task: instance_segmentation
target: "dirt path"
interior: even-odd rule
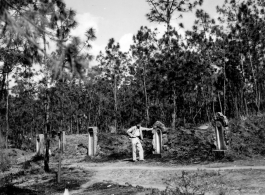
[[[145,194],[145,192],[138,192],[138,188],[134,188],[129,185],[136,187],[139,186],[146,188],[156,188],[163,191],[166,187],[165,182],[183,171],[187,171],[194,172],[198,170],[205,170],[213,173],[213,179],[223,179],[225,185],[229,190],[228,194],[243,195],[265,194],[265,158],[244,160],[225,163],[211,163],[211,164],[184,166],[161,162],[147,159],[145,162],[132,162],[128,159],[119,160],[104,162],[85,161],[85,155],[79,155],[78,157],[74,157],[65,156],[62,163],[62,175],[63,181],[59,186],[54,180],[56,171],[58,166],[58,162],[56,158],[52,156],[50,166],[54,172],[47,174],[42,172],[42,162],[37,163],[32,163],[30,170],[24,170],[27,174],[18,178],[15,182],[18,187],[26,187],[33,191],[42,190],[47,194],[51,194],[62,195],[61,190],[68,186],[71,195],[122,194],[126,194],[132,187],[134,194]],[[26,160],[31,158],[31,155],[21,157],[16,162],[20,164]],[[109,188],[99,187],[94,187],[102,184],[106,184],[106,186],[114,186]],[[50,189],[54,193],[48,193]]]
[[[200,166],[174,166],[170,167],[156,166],[150,165],[146,162],[140,163],[135,163],[123,161],[119,161],[114,163],[75,163],[68,166],[74,168],[80,168],[86,171],[94,172],[92,178],[88,178],[88,182],[82,185],[80,190],[76,191],[72,191],[71,194],[80,194],[85,189],[94,184],[94,183],[107,181],[120,184],[121,185],[126,185],[130,184],[134,186],[141,186],[147,188],[157,188],[163,190],[166,188],[165,181],[176,174],[182,171],[196,171],[198,170],[215,171],[223,172],[225,177],[230,180],[230,183],[237,182],[236,186],[245,185],[245,184],[236,181],[240,179],[245,181],[248,180],[247,187],[252,189],[254,185],[259,187],[254,190],[265,190],[265,185],[264,187],[265,179],[265,166],[238,166],[216,165],[216,164]],[[256,179],[255,181],[251,182],[251,179]],[[249,190],[247,194],[251,194]],[[258,185],[259,181],[262,182]],[[235,177],[236,173],[238,175]]]

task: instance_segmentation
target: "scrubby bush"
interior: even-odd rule
[[[231,161],[239,159],[243,159],[248,157],[263,156],[265,155],[265,115],[256,115],[254,116],[250,116],[246,118],[241,119],[234,119],[229,122],[228,134],[229,142],[229,146],[223,158],[218,160],[227,161]],[[212,151],[215,147],[212,142],[210,138],[214,133],[213,127],[211,127],[206,130],[203,130],[180,128],[175,131],[170,130],[168,136],[168,156],[174,158],[177,162],[184,163],[188,163],[208,161],[213,161],[217,159]]]
[[[236,120],[232,120],[230,123],[230,127],[231,133],[229,137],[230,137],[230,145],[231,153],[232,151],[234,157],[240,158],[245,157],[251,157],[261,155],[265,155],[265,141],[264,143],[265,135],[265,118],[264,114],[259,116],[254,116],[246,118],[243,121],[242,119]]]
[[[6,155],[4,154],[3,149],[5,146],[5,140],[1,133],[0,134],[0,172],[3,172],[9,170],[11,162],[10,164],[10,161]]]
[[[1,131],[0,131],[0,149],[5,147],[5,139],[1,133]],[[1,130],[1,129],[0,129]]]
[[[1,151],[0,152],[0,172],[8,171],[11,165],[11,163],[7,156]]]
[[[220,172],[210,172],[199,170],[195,172],[190,172],[182,171],[181,174],[178,174],[165,181],[165,182],[167,186],[166,190],[160,192],[155,191],[151,194],[154,195],[203,195],[209,192],[214,192],[220,195],[224,195],[226,190],[224,187],[224,184],[220,176]]]
[[[199,131],[192,129],[190,129],[180,128],[175,131],[171,130],[169,130],[168,139],[168,152],[167,156],[176,160],[176,162],[181,163],[185,163],[183,164],[190,163],[208,161],[212,161],[214,160],[214,156],[212,152],[212,145],[208,138],[210,136],[209,135],[214,131],[210,130]]]

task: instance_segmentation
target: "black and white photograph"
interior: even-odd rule
[[[265,0],[0,0],[0,195],[265,195]]]

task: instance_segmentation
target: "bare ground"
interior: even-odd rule
[[[69,166],[70,167],[81,168],[87,171],[93,171],[94,173],[88,182],[82,185],[80,190],[72,191],[72,194],[79,194],[92,185],[99,182],[110,182],[122,185],[126,185],[130,184],[134,186],[141,186],[145,188],[157,188],[160,190],[165,190],[166,186],[165,181],[166,180],[173,177],[177,174],[180,174],[181,171],[187,171],[192,172],[200,170],[203,170],[211,172],[216,172],[220,173],[219,177],[226,185],[228,191],[233,194],[265,194],[265,166],[232,166],[228,164],[212,164],[201,166],[174,166],[170,167],[156,166],[151,165],[147,162],[141,163],[134,163],[126,161],[118,161],[114,163],[75,163]]]
[[[189,166],[171,165],[165,165],[162,163],[155,164],[147,161],[134,163],[127,159],[116,161],[100,163],[80,161],[78,162],[74,159],[66,159],[63,161],[62,176],[62,183],[57,185],[56,180],[57,162],[51,163],[51,173],[43,173],[41,162],[37,163],[31,163],[30,169],[26,170],[17,178],[12,181],[17,187],[24,189],[24,194],[62,194],[65,188],[70,189],[70,195],[85,194],[151,194],[154,188],[161,190],[165,190],[166,186],[165,181],[175,177],[183,171],[192,172],[196,172],[202,170],[215,173],[213,176],[218,183],[222,183],[227,194],[265,194],[265,160],[262,159],[258,160],[238,161],[231,163],[213,163],[205,165],[193,165]],[[30,193],[25,190],[27,189],[31,189]]]
[[[1,174],[0,178],[12,173],[10,181],[13,185],[4,188],[0,188],[0,194],[63,194],[65,187],[69,189],[71,195],[84,194],[92,195],[103,194],[159,194],[158,190],[163,191],[167,188],[166,180],[172,181],[180,175],[183,170],[189,173],[195,173],[199,170],[203,170],[212,174],[212,176],[207,178],[209,185],[215,186],[215,188],[207,190],[208,194],[218,194],[220,187],[228,194],[244,194],[248,195],[255,194],[265,194],[265,159],[259,158],[229,162],[195,164],[187,166],[175,164],[169,162],[165,163],[152,159],[148,159],[144,162],[133,162],[129,159],[116,160],[100,162],[96,162],[92,159],[87,161],[86,155],[81,152],[76,152],[76,148],[72,148],[71,154],[64,154],[62,164],[62,181],[59,185],[56,181],[58,162],[56,156],[52,157],[50,164],[51,172],[46,174],[43,170],[43,161],[31,162],[26,161],[31,158],[33,154],[28,153],[18,158],[14,167],[8,172]]]

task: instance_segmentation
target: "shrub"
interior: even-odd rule
[[[7,156],[1,151],[0,152],[0,172],[8,171],[11,165],[11,163]]]
[[[203,195],[211,191],[216,191],[220,194],[224,195],[225,191],[223,183],[220,177],[220,173],[218,172],[210,172],[199,170],[195,172],[190,172],[182,171],[181,174],[173,176],[165,182],[167,186],[166,190],[161,192],[160,194],[163,195]]]
[[[1,134],[1,128],[0,131],[0,148],[5,148],[5,142],[6,144],[4,136]]]
[[[265,136],[265,129],[264,131],[265,123],[265,115],[260,115],[262,116],[253,116],[249,117],[244,120],[232,120],[231,123],[230,127],[231,131],[230,140],[231,145],[230,146],[234,156],[237,157],[251,157],[260,155],[264,155],[265,146],[264,142]]]

